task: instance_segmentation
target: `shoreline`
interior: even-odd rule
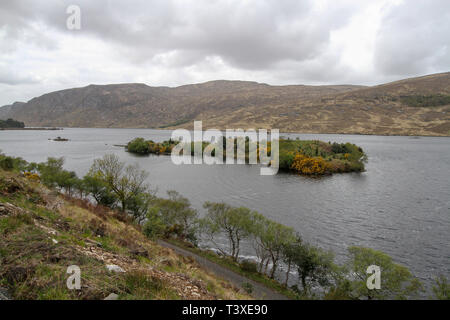
[[[280,135],[285,134],[313,135],[343,135],[366,136],[395,137],[429,137],[450,138],[450,134],[448,135],[429,135],[413,134],[409,134],[369,133],[351,133],[329,132],[309,132],[287,131],[280,131]],[[0,130],[53,130],[76,129],[120,129],[127,130],[125,129],[140,130],[149,130],[168,131],[172,131],[178,129],[185,129],[189,131],[193,131],[193,129],[189,129],[182,127],[155,128],[149,127],[97,127],[59,127],[43,128],[39,127],[21,128],[0,128]],[[208,130],[210,129],[204,129],[203,132]],[[225,131],[220,129],[216,129],[220,131]],[[264,129],[263,127],[258,129]]]
[[[27,127],[23,128],[0,128],[0,130],[13,130],[17,131],[22,130],[26,131],[29,130],[48,130],[53,131],[60,130],[64,130],[63,128],[51,127],[48,128],[44,127]]]

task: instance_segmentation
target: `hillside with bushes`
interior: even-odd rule
[[[157,197],[147,182],[147,173],[135,165],[125,165],[113,153],[95,160],[87,174],[80,179],[75,173],[63,169],[64,159],[49,158],[44,163],[29,163],[21,159],[0,155],[0,292],[6,289],[13,299],[102,299],[114,297],[114,299],[248,299],[254,290],[251,280],[292,299],[399,299],[416,298],[423,289],[421,282],[404,266],[395,262],[390,256],[380,251],[363,247],[349,247],[347,261],[342,264],[337,263],[333,253],[306,242],[293,228],[274,221],[255,211],[244,207],[234,207],[222,202],[204,202],[205,215],[200,216],[197,210],[191,207],[190,201],[175,191],[169,191],[166,198]],[[196,262],[196,258],[204,258],[247,278],[248,282],[240,283],[239,288],[202,269]],[[377,264],[383,271],[381,290],[368,290],[366,286],[367,266]],[[68,290],[66,283],[68,265],[80,267],[83,276],[80,290]],[[432,294],[439,299],[449,299],[450,285],[445,277],[437,275]],[[172,251],[159,245],[162,239],[192,252],[194,256],[179,256]],[[242,259],[241,252],[244,243],[250,244],[256,260]],[[206,241],[212,243],[217,252],[200,248],[199,243]],[[346,145],[335,145],[336,150]]]
[[[118,299],[249,299],[248,294],[201,268],[194,260],[177,255],[172,250],[161,247],[144,235],[141,227],[119,210],[115,210],[103,205],[96,204],[48,185],[53,178],[49,178],[51,169],[42,169],[41,174],[33,173],[19,174],[16,169],[29,165],[19,159],[0,156],[0,289],[7,291],[10,299],[104,299],[108,297]],[[80,266],[81,274],[81,290],[69,290],[66,285],[67,268],[72,265]],[[60,185],[71,176],[61,173],[58,183],[51,182]],[[66,188],[71,184],[67,181]],[[41,179],[43,173],[45,180]]]

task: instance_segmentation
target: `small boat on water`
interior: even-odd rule
[[[69,141],[69,139],[60,137],[58,135],[58,137],[53,139],[53,141],[57,141],[62,142]]]

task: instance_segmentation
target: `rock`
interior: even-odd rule
[[[117,294],[113,293],[109,294],[106,298],[103,299],[106,300],[118,300],[119,296]]]
[[[8,291],[4,288],[0,287],[0,300],[11,300],[11,298],[8,293]]]
[[[148,258],[149,257],[148,253],[146,249],[140,246],[135,246],[137,247],[134,247],[129,250],[131,254],[135,256],[139,256]]]
[[[121,266],[110,264],[112,265],[106,265],[106,269],[107,267],[108,271],[113,272],[122,273],[126,272],[125,270],[120,267]]]
[[[85,242],[90,245],[92,246],[99,247],[99,248],[103,247],[102,243],[95,241],[94,241],[90,239],[86,239]]]
[[[160,264],[164,266],[171,267],[174,265],[172,260],[170,259],[164,259],[160,261]]]
[[[5,215],[7,216],[23,214],[24,212],[24,210],[9,203],[5,202],[6,203],[0,203],[0,217],[1,215]]]
[[[52,241],[54,244],[58,244],[58,241],[56,239],[52,238]]]

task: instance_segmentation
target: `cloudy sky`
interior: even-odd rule
[[[50,91],[92,84],[142,82],[152,86],[173,86],[219,79],[249,80],[273,84],[362,84],[371,85],[424,74],[450,71],[450,0],[201,0],[71,1],[57,0],[1,0],[0,5],[0,105],[27,100]],[[77,5],[81,11],[81,30],[67,29],[67,19],[72,17],[66,10],[71,5]]]

